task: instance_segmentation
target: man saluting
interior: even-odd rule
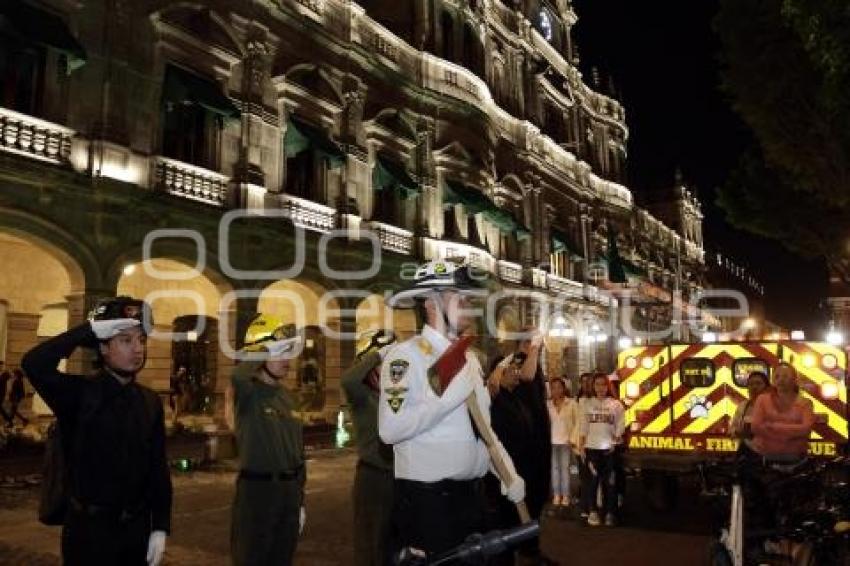
[[[484,528],[484,504],[481,480],[490,467],[490,457],[484,442],[477,437],[466,404],[467,399],[474,391],[482,414],[489,418],[489,397],[483,383],[481,366],[474,354],[466,350],[461,368],[443,390],[439,376],[431,369],[455,340],[470,328],[473,319],[468,315],[471,294],[483,286],[471,276],[468,267],[444,260],[430,262],[418,268],[411,287],[390,297],[387,306],[398,308],[415,308],[424,324],[421,333],[395,347],[387,353],[381,369],[379,412],[379,433],[383,441],[394,446],[394,472],[396,480],[396,499],[395,520],[402,547],[416,548],[433,557],[462,543],[471,534]],[[523,501],[525,488],[523,480],[512,473],[513,480],[509,486],[502,485],[503,491],[513,503]],[[502,458],[513,472],[512,463],[504,448],[498,445]]]
[[[165,451],[164,415],[161,403],[155,392],[137,382],[136,375],[145,366],[147,349],[146,327],[152,324],[148,306],[142,301],[123,296],[104,302],[95,309],[92,320],[50,339],[35,347],[23,357],[22,366],[36,390],[56,415],[62,436],[68,477],[69,504],[64,520],[61,544],[63,562],[66,566],[81,565],[115,566],[156,565],[161,561],[170,524],[172,489]],[[60,361],[81,346],[95,348],[100,368],[92,377],[65,374],[57,370]]]

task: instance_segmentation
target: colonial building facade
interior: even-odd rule
[[[625,181],[627,131],[622,104],[589,88],[578,69],[571,31],[577,20],[568,0],[361,0],[209,0],[204,2],[93,0],[9,0],[0,7],[3,79],[0,104],[0,351],[13,366],[34,342],[79,322],[97,298],[121,293],[149,296],[163,340],[153,340],[145,379],[164,392],[177,365],[186,365],[194,376],[194,411],[214,412],[232,362],[217,344],[220,334],[234,347],[247,320],[260,310],[298,317],[309,333],[308,347],[293,369],[307,419],[330,420],[340,407],[339,374],[353,357],[354,341],[338,338],[338,331],[359,332],[391,316],[401,333],[413,331],[412,316],[383,311],[382,294],[399,286],[406,263],[458,256],[490,272],[500,288],[528,293],[498,306],[498,333],[481,341],[482,350],[495,350],[498,337],[527,325],[539,325],[548,302],[561,304],[548,330],[547,371],[572,373],[597,367],[610,371],[623,296],[659,306],[686,299],[703,289],[705,276],[700,204],[683,186],[645,208],[636,206]],[[635,327],[669,326],[669,314],[637,309]],[[227,237],[219,228],[228,211],[249,208]],[[380,268],[359,280],[346,270],[367,267],[377,246]],[[710,316],[691,312],[701,325],[712,324]],[[304,268],[285,273],[301,257]],[[86,361],[74,358],[68,366],[80,368]]]

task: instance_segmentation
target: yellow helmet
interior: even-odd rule
[[[277,341],[296,337],[296,330],[294,324],[287,324],[281,319],[272,315],[259,314],[251,323],[246,332],[244,342],[243,351],[248,352],[260,352],[265,350],[265,342]]]

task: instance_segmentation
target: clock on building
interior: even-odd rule
[[[553,30],[552,21],[548,11],[544,8],[545,9],[541,9],[539,16],[539,25],[540,31],[543,36],[546,40],[551,42],[553,37]]]

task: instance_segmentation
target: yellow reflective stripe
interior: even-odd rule
[[[847,438],[846,422],[843,416],[839,415],[825,405],[817,398],[813,396],[807,391],[803,391],[803,396],[812,401],[814,413],[827,414],[827,426],[844,438]]]

